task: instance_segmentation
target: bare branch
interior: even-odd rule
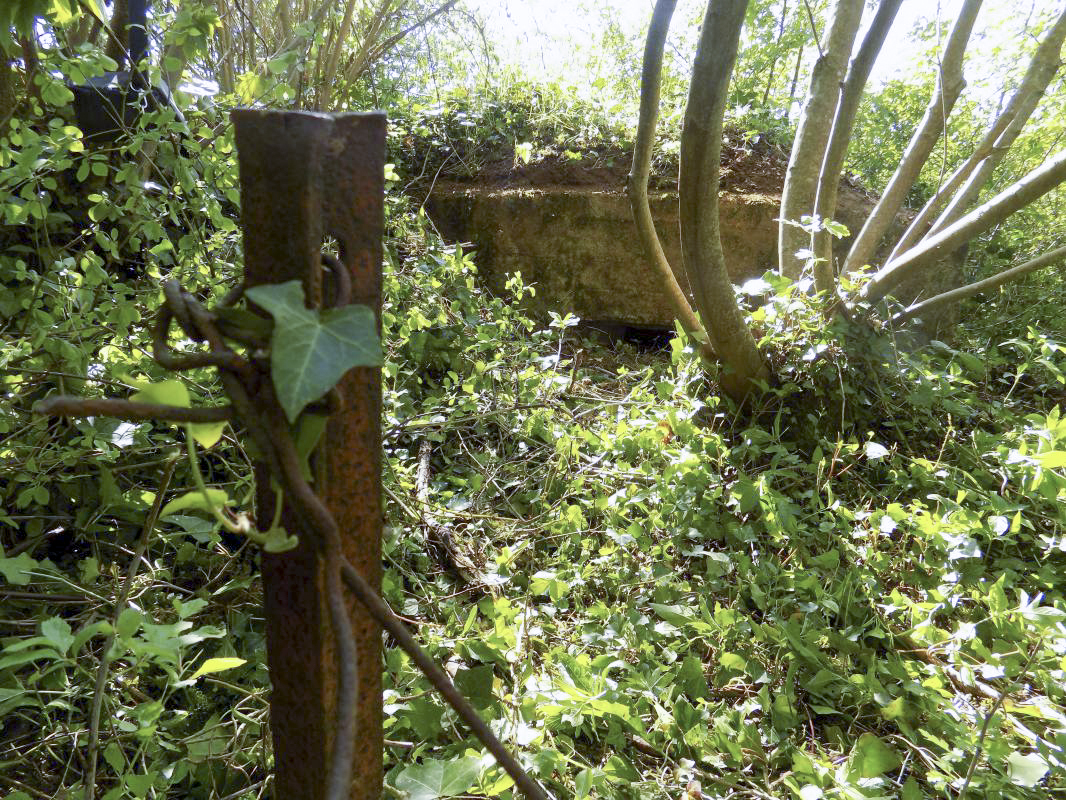
[[[1008,269],[986,279],[937,295],[922,302],[912,305],[893,317],[893,322],[901,323],[938,307],[951,304],[1015,280],[1025,275],[1066,259],[1066,246],[1063,246],[1013,268]]]
[[[908,275],[933,263],[1055,188],[1066,180],[1066,149],[1054,155],[1043,164],[950,226],[885,265],[862,290],[861,297],[870,302],[877,302],[886,296]]]
[[[839,182],[858,110],[868,78],[903,0],[881,0],[873,21],[858,51],[848,68],[819,176],[815,201],[815,215],[822,220],[831,219],[836,211]],[[832,257],[832,237],[828,230],[815,230],[812,236],[811,248],[817,258],[814,269],[816,290],[831,291],[835,284]]]
[[[213,423],[227,421],[235,416],[231,406],[196,408],[177,407],[164,404],[144,403],[120,399],[98,398],[86,398],[59,394],[34,404],[34,413],[50,416],[81,417],[98,416],[133,421],[159,420],[182,423]]]
[[[936,87],[918,127],[913,134],[901,160],[878,202],[853,242],[842,269],[845,273],[857,270],[869,261],[885,233],[902,207],[906,197],[928,159],[965,85],[962,69],[963,58],[982,0],[966,0],[948,38],[940,68]]]
[[[416,30],[426,25],[434,19],[450,10],[457,4],[459,0],[449,0],[415,22],[388,38],[383,42],[375,47],[368,63],[373,63],[404,38]]]

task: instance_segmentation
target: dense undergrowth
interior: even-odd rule
[[[1063,436],[1055,399],[1062,397],[1064,363],[1059,345],[1036,332],[979,357],[941,344],[922,354],[901,353],[888,337],[829,331],[799,293],[784,292],[765,310],[766,346],[781,353],[784,383],[772,389],[752,418],[724,406],[680,340],[666,353],[606,352],[566,333],[567,319],[532,327],[495,299],[486,318],[465,307],[473,287],[470,262],[433,248],[420,268],[460,287],[435,320],[413,315],[428,335],[413,337],[415,352],[392,359],[398,379],[417,356],[440,371],[413,371],[394,384],[390,469],[400,495],[414,496],[420,439],[432,443],[431,504],[481,573],[482,587],[457,594],[456,581],[430,559],[418,519],[393,516],[394,602],[429,621],[420,630],[504,731],[533,750],[536,771],[566,795],[676,797],[695,778],[708,796],[955,796],[1045,796],[1063,784],[1055,753],[1063,743],[1061,694],[1062,614]],[[389,736],[415,746],[392,751],[398,767],[414,756],[454,760],[469,752],[422,681],[394,653]],[[501,790],[491,769],[476,786],[491,797]]]
[[[573,89],[518,81],[477,95],[460,89],[397,109],[390,117],[389,150],[407,187],[424,196],[439,181],[457,180],[492,185],[498,183],[553,180],[559,184],[606,183],[620,189],[631,165],[636,121],[627,105],[610,106],[576,95]],[[752,174],[759,167],[783,174],[793,133],[785,123],[745,109],[729,114],[722,164],[729,164],[742,155],[760,157],[742,168]],[[650,186],[664,190],[676,190],[681,123],[680,107],[664,110],[654,154]],[[780,175],[774,175],[767,183],[780,183]]]
[[[757,313],[785,377],[749,418],[724,405],[680,339],[664,353],[598,345],[582,339],[564,317],[544,326],[524,317],[511,298],[490,298],[476,286],[472,260],[441,244],[418,217],[398,214],[387,284],[386,486],[389,493],[386,594],[474,701],[559,796],[673,797],[696,779],[707,796],[958,796],[1045,796],[1063,788],[1062,597],[1066,424],[1057,413],[1066,367],[1059,345],[1037,332],[978,356],[943,346],[904,354],[885,336],[825,329],[800,293],[788,292]],[[107,691],[100,785],[116,787],[106,796],[257,796],[266,774],[266,680],[254,557],[193,517],[177,515],[149,535],[147,562],[119,626],[119,650]],[[136,429],[127,445],[102,420],[70,426],[84,449],[69,464],[46,457],[64,424],[35,424],[37,439],[13,430],[3,456],[37,484],[8,494],[15,507],[36,508],[36,492],[66,496],[71,519],[11,513],[5,543],[7,636],[0,662],[6,753],[0,780],[30,796],[56,796],[79,782],[87,705],[105,617],[142,525],[165,433]],[[389,780],[400,788],[436,776],[450,791],[500,796],[507,784],[399,650],[385,659]],[[444,548],[422,522],[416,476],[427,441],[431,476],[423,496],[451,539]],[[248,479],[233,445],[217,454],[218,480],[239,500]],[[245,659],[229,672],[189,680],[207,656]]]
[[[960,330],[954,343],[924,346],[859,323],[826,325],[804,293],[780,284],[772,304],[751,311],[779,378],[747,413],[726,405],[682,339],[661,351],[586,341],[570,317],[530,320],[517,302],[531,290],[516,276],[506,297],[490,297],[475,281],[474,257],[446,247],[399,193],[390,194],[385,307],[386,597],[532,770],[559,797],[945,797],[1046,797],[1066,793],[1065,628],[1066,420],[1060,419],[1066,375],[1063,343],[1034,325],[1004,336]],[[181,159],[165,128],[138,134],[157,141],[155,176],[173,175],[162,191],[146,191],[126,151],[83,153],[78,134],[49,106],[41,124],[13,121],[4,136],[0,436],[0,598],[0,785],[7,798],[83,796],[95,682],[103,677],[97,797],[253,798],[270,796],[266,669],[256,552],[190,511],[147,523],[155,500],[191,486],[189,466],[174,456],[180,434],[164,425],[40,419],[29,414],[33,402],[51,393],[122,394],[138,377],[163,377],[148,356],[147,320],[159,301],[158,280],[165,272],[208,294],[228,289],[238,266],[231,134],[191,115],[195,168]],[[510,785],[399,650],[385,657],[388,784],[413,796],[505,796]],[[201,457],[201,471],[239,507],[249,507],[251,462],[232,433]],[[213,402],[219,388],[205,375],[188,384],[196,402]],[[100,657],[110,645],[113,663],[101,673]]]

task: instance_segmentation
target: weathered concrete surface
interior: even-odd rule
[[[426,204],[427,211],[447,241],[469,243],[475,248],[479,274],[491,291],[502,292],[508,275],[520,271],[524,281],[537,289],[530,306],[537,312],[573,313],[583,319],[662,328],[673,327],[674,312],[657,276],[642,252],[625,193],[617,188],[559,186],[507,189],[448,184],[436,187]],[[720,194],[721,231],[727,266],[736,284],[775,267],[779,198],[773,194]],[[652,210],[666,254],[677,271],[682,271],[676,194],[670,192],[652,195]],[[837,219],[857,232],[874,203],[866,195],[843,185]],[[836,257],[842,260],[851,239],[836,241]]]

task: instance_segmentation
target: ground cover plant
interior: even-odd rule
[[[675,796],[697,782],[706,796],[1045,796],[1058,785],[1053,761],[1061,710],[1056,674],[1059,668],[1061,493],[1059,413],[1051,402],[1063,378],[1060,346],[1038,334],[997,348],[1000,368],[943,345],[921,357],[894,350],[891,338],[871,337],[864,352],[849,354],[802,296],[787,292],[784,300],[756,314],[767,321],[767,343],[783,352],[799,344],[811,357],[790,371],[790,381],[746,423],[724,404],[696,400],[702,372],[692,350],[675,339],[669,354],[603,353],[565,335],[566,319],[533,333],[542,364],[514,368],[507,382],[479,350],[495,354],[478,325],[463,337],[438,329],[436,340],[467,341],[473,372],[450,370],[441,388],[450,409],[406,431],[389,461],[410,495],[418,486],[419,436],[429,441],[434,509],[468,559],[460,580],[473,592],[456,595],[447,559],[435,581],[449,601],[434,611],[442,653],[456,649],[457,677],[516,742],[528,742],[539,774],[568,796]],[[445,710],[397,704],[390,734],[419,748],[435,736],[453,763],[469,751],[448,730]],[[406,582],[426,586],[435,569],[421,538],[434,536],[412,512],[389,547]],[[1025,372],[1029,389],[1004,401],[1002,384]],[[477,787],[490,797],[501,791],[490,770]],[[399,697],[421,693],[411,671]],[[1003,369],[1024,352],[1031,367]],[[427,760],[400,773],[432,770]]]
[[[730,403],[698,355],[698,344],[680,332],[660,349],[588,339],[572,316],[531,319],[520,300],[537,289],[515,275],[503,296],[492,296],[476,281],[476,256],[441,240],[422,212],[416,175],[478,162],[519,170],[539,159],[602,165],[626,149],[634,130],[557,90],[517,85],[455,107],[429,101],[393,127],[383,314],[385,369],[386,598],[531,771],[556,797],[1041,798],[1066,794],[1064,531],[1066,527],[1066,361],[1059,276],[1042,275],[969,306],[948,343],[845,317],[829,322],[804,285],[770,274],[737,296],[745,321],[776,378],[746,408]],[[0,190],[0,599],[0,789],[9,798],[270,798],[269,694],[256,549],[197,510],[165,506],[195,484],[178,430],[166,424],[47,420],[30,413],[34,402],[60,392],[92,396],[137,391],[163,377],[148,356],[146,321],[160,302],[159,280],[168,274],[217,297],[235,281],[241,264],[232,134],[217,109],[155,110],[121,142],[90,148],[73,121],[64,75],[99,73],[109,65],[99,51],[50,49],[2,131]],[[417,798],[513,795],[512,785],[400,650],[385,644],[387,794]],[[238,509],[251,506],[251,458],[231,430],[199,456],[199,472]],[[976,269],[994,273],[1028,252],[1027,224],[1051,236],[1046,209],[989,235]],[[206,373],[185,382],[193,403],[213,404],[221,390]],[[268,100],[283,102],[287,63],[275,64]],[[496,133],[498,150],[472,148],[467,129]],[[759,134],[739,126],[736,146],[758,147]]]
[[[1055,754],[1062,741],[1061,657],[1062,455],[1066,429],[1056,407],[1066,370],[1060,344],[1039,333],[1000,345],[983,361],[944,345],[920,356],[898,351],[890,338],[871,335],[860,353],[847,352],[801,294],[759,311],[769,345],[783,354],[798,346],[811,356],[788,368],[791,379],[748,420],[705,394],[699,361],[680,338],[665,353],[604,348],[575,336],[568,318],[543,326],[477,288],[471,262],[406,215],[396,233],[407,255],[393,256],[387,304],[386,489],[391,494],[386,597],[454,671],[457,682],[514,746],[528,753],[535,773],[560,795],[668,797],[697,782],[708,797],[743,791],[781,796],[925,796],[965,789],[972,796],[1044,796],[1062,781]],[[265,777],[265,680],[254,574],[244,551],[228,552],[210,524],[179,514],[164,520],[149,544],[151,564],[119,621],[114,683],[105,700],[117,727],[105,733],[101,781],[117,797],[171,789],[187,796],[256,796]],[[83,542],[57,559],[7,550],[4,576],[29,590],[7,590],[7,607],[25,618],[26,634],[5,639],[6,737],[12,746],[3,779],[32,798],[75,784],[94,645],[106,632],[91,616],[95,596],[105,603],[124,576],[104,544],[145,502],[123,469]],[[508,784],[455,727],[450,714],[399,651],[389,650],[386,666],[390,782],[400,790],[439,776],[441,793],[501,795]],[[235,658],[227,672],[190,678],[210,658]],[[114,448],[116,462],[144,460],[144,450]]]

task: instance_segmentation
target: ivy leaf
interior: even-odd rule
[[[270,313],[274,320],[271,344],[271,373],[278,398],[290,422],[294,422],[307,404],[323,396],[350,368],[358,366],[380,366],[382,361],[380,345],[373,311],[368,306],[352,305],[320,312],[305,308],[302,284],[298,280],[285,283],[253,287],[246,292],[247,297]]]
[[[1036,752],[1027,754],[1013,753],[1007,758],[1010,780],[1015,785],[1025,787],[1034,787],[1042,780],[1049,770],[1048,762]]]
[[[269,529],[261,534],[258,534],[253,538],[258,542],[265,552],[272,553],[282,553],[290,551],[296,548],[299,544],[299,538],[295,536],[291,536],[287,533],[286,529],[280,526],[276,526]]]
[[[215,445],[221,438],[228,421],[213,423],[192,423],[188,426],[194,439],[201,448],[209,449]]]
[[[455,676],[455,684],[466,697],[478,708],[485,709],[494,702],[493,683],[493,665],[483,665],[467,669],[459,670]]]
[[[130,396],[133,401],[166,405],[184,408],[190,407],[190,399],[185,383],[176,379],[169,379],[152,383],[137,380],[127,376],[125,381],[139,390]],[[188,426],[198,445],[205,449],[209,449],[220,440],[227,422],[223,421],[215,423],[193,423]]]
[[[408,794],[409,800],[436,800],[442,798],[454,797],[465,793],[472,785],[480,772],[479,759],[475,757],[468,757],[452,761],[427,760],[420,764],[412,764],[404,768],[395,781],[395,786]]]
[[[60,655],[66,655],[74,641],[74,637],[70,625],[60,617],[52,617],[41,623],[41,633],[56,649]]]
[[[304,478],[310,482],[314,480],[309,458],[325,432],[328,419],[326,416],[318,414],[308,414],[301,417],[296,427],[295,443],[300,460],[301,470]]]
[[[190,406],[188,391],[184,383],[176,379],[169,379],[149,384],[138,380],[134,385],[139,389],[131,396],[131,400],[144,403],[161,404],[185,408]],[[126,381],[133,383],[130,378]]]
[[[850,773],[862,778],[870,778],[877,777],[900,766],[901,761],[898,755],[874,734],[864,733],[855,744],[849,756]]]
[[[0,572],[9,584],[16,585],[27,585],[31,578],[31,571],[40,564],[24,552],[13,558],[0,558]]]

